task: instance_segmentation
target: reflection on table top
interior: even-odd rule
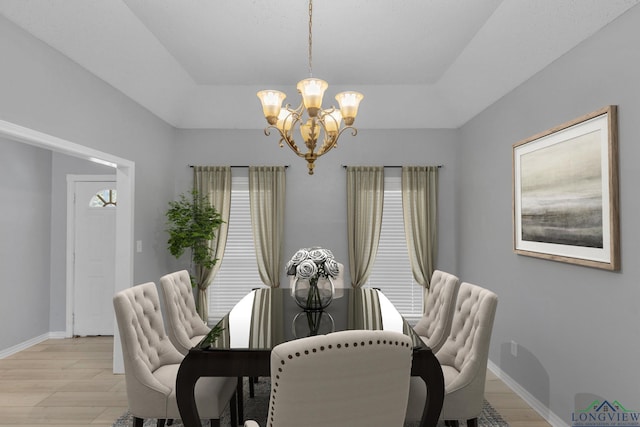
[[[404,333],[412,337],[415,349],[420,349],[425,347],[422,341],[383,293],[377,290],[368,288],[358,289],[337,289],[333,301],[326,310],[318,312],[306,312],[299,308],[292,297],[289,289],[275,288],[260,288],[246,295],[218,324],[222,328],[222,332],[215,336],[215,329],[196,346],[202,350],[231,350],[235,349],[270,350],[278,344],[298,338],[344,330],[362,329],[377,330],[390,330]]]

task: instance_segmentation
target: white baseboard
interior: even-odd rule
[[[65,331],[57,331],[55,332],[49,332],[49,338],[52,339],[56,339],[71,338],[71,336],[67,335]]]
[[[552,426],[555,427],[569,427],[568,424],[554,413],[545,405],[532,395],[508,375],[501,370],[496,364],[489,360],[488,363],[488,369],[492,372],[510,388]]]
[[[48,339],[60,339],[65,338],[66,332],[50,332],[28,340],[21,343],[0,351],[0,359],[3,359],[37,344],[42,342]]]

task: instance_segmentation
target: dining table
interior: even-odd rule
[[[444,380],[441,366],[431,350],[416,333],[381,290],[367,287],[359,288],[336,289],[331,304],[322,311],[306,311],[298,306],[288,288],[259,288],[252,291],[240,300],[183,359],[178,371],[176,383],[176,398],[184,427],[202,427],[194,397],[195,384],[200,377],[270,377],[270,351],[280,343],[305,337],[345,330],[389,330],[404,333],[412,339],[413,347],[411,375],[419,377],[426,383],[427,391],[420,427],[436,426],[442,407],[444,395]],[[243,408],[242,381],[239,381],[238,410],[238,423],[243,423]]]

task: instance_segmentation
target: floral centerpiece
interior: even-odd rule
[[[286,265],[286,269],[287,275],[295,276],[297,280],[294,288],[294,297],[299,305],[306,310],[322,310],[330,303],[333,297],[333,285],[330,279],[338,277],[339,271],[339,266],[330,250],[317,247],[311,248],[299,249]]]

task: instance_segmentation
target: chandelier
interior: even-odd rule
[[[285,93],[275,90],[262,90],[256,94],[261,101],[264,115],[269,125],[264,129],[265,135],[270,136],[270,129],[276,129],[280,136],[279,146],[283,147],[285,142],[299,157],[304,158],[308,163],[308,172],[311,176],[314,172],[315,160],[337,146],[337,142],[342,133],[347,129],[351,129],[354,137],[357,133],[357,129],[352,126],[358,111],[359,104],[363,97],[361,93],[352,91],[342,92],[335,97],[339,104],[339,108],[331,107],[326,109],[322,108],[323,95],[328,86],[326,81],[313,77],[312,68],[312,13],[313,9],[312,0],[309,1],[308,52],[309,78],[299,81],[296,87],[302,98],[301,104],[295,110],[288,104],[282,108],[282,103],[286,97]],[[306,153],[301,151],[294,139],[293,130],[298,126],[301,137],[307,149]],[[341,128],[343,120],[345,126]]]

